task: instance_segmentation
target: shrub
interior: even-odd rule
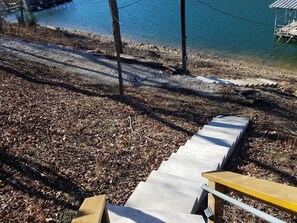
[[[35,26],[37,25],[37,21],[38,21],[36,17],[37,16],[32,15],[34,14],[30,12],[24,16],[23,14],[19,15],[17,15],[17,20],[19,25]]]
[[[37,25],[37,21],[38,21],[36,17],[32,12],[28,12],[30,13],[26,16],[26,22],[25,20],[26,24],[26,25],[31,26],[36,26]]]

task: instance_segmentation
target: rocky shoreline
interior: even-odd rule
[[[89,32],[85,32],[77,30],[67,30],[62,28],[49,26],[39,26],[36,28],[19,27],[17,24],[7,23],[4,34],[13,37],[18,37],[34,41],[57,44],[65,45],[77,49],[84,49],[99,53],[113,54],[114,50],[112,37],[104,36]],[[202,68],[213,66],[225,68],[226,73],[214,73],[219,76],[227,76],[231,75],[240,77],[240,75],[253,77],[258,76],[274,78],[278,78],[281,76],[297,77],[297,70],[293,68],[292,69],[282,68],[273,64],[258,62],[256,57],[255,60],[238,58],[233,58],[228,55],[222,55],[215,53],[210,53],[200,52],[189,49],[188,52],[189,64],[189,68],[192,73],[202,72],[205,71],[205,75],[214,75],[214,74]],[[181,65],[181,51],[178,49],[136,42],[125,39],[123,39],[124,53],[127,54],[144,58],[156,60],[165,63],[172,62],[176,65]],[[40,34],[46,34],[53,39],[40,39]],[[82,40],[88,40],[90,44],[87,44]],[[20,33],[24,30],[28,33]]]
[[[281,88],[286,91],[297,94],[294,84],[292,84],[297,77],[297,69],[289,69],[280,67],[272,63],[270,64],[257,61],[257,58],[248,60],[240,58],[235,59],[227,55],[221,55],[214,53],[213,54],[195,51],[190,49],[188,52],[188,68],[192,75],[199,75],[223,78],[236,78],[240,79],[249,78],[267,78],[278,82]],[[125,39],[123,39],[124,53],[138,57],[144,58],[168,65],[181,66],[181,59],[182,55],[180,49],[172,48],[161,46],[136,42]],[[69,33],[75,36],[94,40],[103,43],[103,49],[102,46],[93,49],[89,52],[113,54],[113,38],[96,34],[89,32],[84,32],[76,30],[66,30],[58,28],[59,31]]]

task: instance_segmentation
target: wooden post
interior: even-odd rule
[[[210,218],[208,219],[208,223],[217,223],[222,222],[223,210],[224,201],[210,193],[208,193],[208,207],[212,210],[214,215]],[[224,193],[225,188],[223,185],[210,181],[208,181],[208,187],[213,189],[222,193]]]
[[[110,7],[112,19],[113,34],[114,38],[115,47],[117,58],[118,75],[119,81],[119,89],[120,95],[123,95],[123,83],[122,74],[121,59],[120,54],[123,53],[121,38],[119,20],[118,9],[116,0],[109,0]]]
[[[182,66],[184,74],[187,74],[187,61],[186,44],[186,30],[185,13],[185,0],[181,0],[181,25],[182,43]]]
[[[120,28],[119,15],[118,11],[117,0],[109,0],[110,8],[111,12],[112,20],[113,33],[116,44],[117,43],[119,50],[122,55],[123,52],[121,36]]]
[[[23,26],[25,22],[24,15],[24,5],[22,0],[20,0],[20,5],[21,19],[21,23]]]
[[[109,220],[108,212],[106,206],[106,195],[97,195],[99,196],[90,197],[85,199],[82,204],[77,213],[73,218],[71,223],[110,223],[110,218]]]

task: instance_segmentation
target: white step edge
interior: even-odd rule
[[[199,215],[180,213],[176,212],[154,211],[143,209],[138,209],[131,207],[117,206],[107,205],[108,214],[110,219],[110,223],[205,223],[203,216]]]
[[[132,194],[129,198],[125,205],[127,207],[141,208],[149,210],[164,211],[185,213],[190,214],[195,213],[198,209],[198,204],[196,196],[192,196],[179,192],[172,190],[156,185],[146,182],[140,182]]]
[[[238,139],[238,137],[243,133],[244,129],[242,127],[238,128],[232,127],[231,126],[227,127],[225,123],[224,125],[221,123],[219,124],[215,122],[217,125],[213,125],[215,124],[211,122],[208,124],[203,126],[202,130],[210,130],[223,133],[232,135],[236,135]]]
[[[196,139],[189,139],[184,146],[192,149],[193,151],[198,150],[202,151],[209,152],[210,150],[216,153],[225,154],[223,155],[228,155],[229,151],[230,151],[230,147],[222,146],[210,143],[210,142],[207,143],[203,141],[198,140],[200,139],[194,140]]]
[[[202,150],[195,150],[195,151],[187,147],[180,147],[178,151],[175,153],[184,155],[189,156],[191,156],[196,158],[200,158],[204,160],[214,160],[212,161],[219,163],[221,167],[222,166],[225,164],[227,157],[228,156],[221,153],[210,152],[206,152]]]
[[[212,122],[207,122],[209,123],[205,126],[210,126],[219,128],[223,128],[220,130],[225,131],[225,130],[228,131],[227,129],[233,129],[234,133],[236,130],[239,137],[240,138],[244,133],[246,129],[246,126],[233,124],[229,123]]]
[[[191,148],[184,146],[182,146],[178,149],[177,154],[181,154],[189,156],[192,156],[196,158],[199,158],[207,160],[212,160],[215,162],[220,163],[220,167],[221,166],[226,162],[227,155],[226,155],[215,150],[208,149],[208,150],[201,148],[203,149],[198,149],[194,150]]]
[[[248,123],[249,125],[249,120],[248,118],[244,118],[232,116],[218,116],[214,118],[213,117],[212,122],[213,122],[230,123],[240,125],[245,125],[247,127]]]
[[[152,171],[148,178],[146,182],[151,183],[173,190],[186,194],[193,196],[200,197],[202,193],[201,185],[205,183],[205,181],[200,179],[191,179],[183,178],[175,175],[153,170],[155,171]]]
[[[230,144],[230,148],[233,150],[235,146],[239,140],[242,133],[242,132],[232,129],[226,129],[218,127],[213,126],[205,125],[202,130],[199,131],[198,135],[203,136],[211,137],[215,139],[216,140],[220,139]]]
[[[198,168],[209,166],[207,167],[214,168],[219,168],[220,164],[219,162],[215,161],[208,160],[196,158],[193,156],[191,157],[186,155],[174,153],[173,152],[167,161],[169,162],[173,162],[184,166],[190,168]]]
[[[174,175],[185,178],[190,179],[190,180],[193,179],[199,180],[197,179],[203,179],[201,175],[202,175],[203,172],[207,172],[216,170],[216,168],[203,167],[199,168],[189,168],[179,164],[177,164],[173,162],[163,161],[161,165],[158,169],[158,171]],[[206,178],[205,181],[206,182],[207,182]]]
[[[225,147],[230,147],[228,148],[233,149],[236,141],[236,137],[235,139],[231,137],[223,138],[228,135],[220,134],[215,134],[214,132],[205,130],[201,130],[191,138],[191,140],[196,141],[200,143],[200,142],[202,143],[206,141],[207,142],[211,145],[217,145]]]
[[[225,121],[220,119],[220,120],[213,119],[213,120],[208,122],[207,125],[221,127],[228,128],[232,128],[240,130],[244,130],[246,127],[247,123],[244,121],[245,122],[232,121],[234,122],[229,121]]]

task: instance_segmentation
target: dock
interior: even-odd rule
[[[71,0],[0,0],[0,11],[1,13],[6,12],[8,12],[16,10],[20,10],[22,7],[32,12],[39,11],[50,8],[59,6],[73,1]]]
[[[278,41],[282,39],[286,39],[286,43],[293,39],[297,40],[297,1],[295,0],[277,0],[268,7],[275,9],[276,9],[275,21],[274,28],[274,35],[278,38],[277,42]]]
[[[0,3],[0,13],[7,12],[19,9],[21,5],[20,2],[21,1],[13,0],[1,0]]]
[[[275,30],[275,35],[280,38],[282,37],[284,38],[292,38],[290,39],[295,38],[296,40],[297,36],[297,21],[295,21],[291,23]]]
[[[30,11],[40,11],[46,9],[47,9],[61,5],[67,3],[71,2],[73,0],[23,0],[23,3],[26,8]]]

